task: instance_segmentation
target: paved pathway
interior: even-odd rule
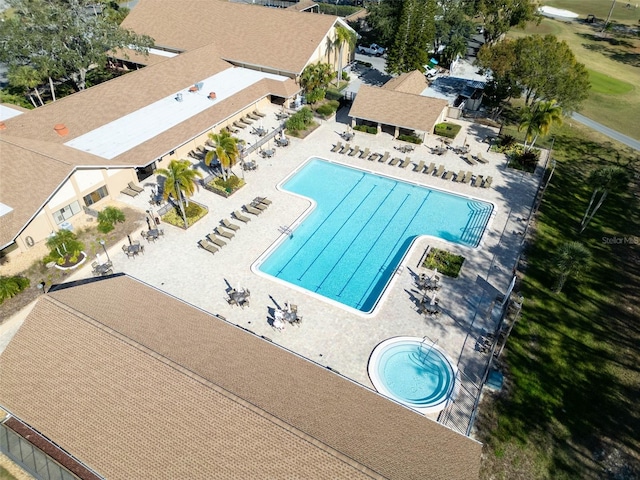
[[[634,139],[618,132],[595,121],[578,113],[573,113],[572,118],[581,123],[597,131],[634,149],[640,151],[640,141]]]

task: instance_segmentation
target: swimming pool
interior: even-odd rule
[[[372,311],[414,239],[421,235],[432,235],[458,244],[474,247],[478,245],[493,209],[492,204],[382,176],[316,158],[309,161],[281,185],[282,189],[312,199],[316,207],[275,250],[257,263],[257,270],[365,313]]]
[[[378,392],[418,411],[426,414],[440,412],[446,405],[447,401],[455,396],[457,368],[445,352],[436,345],[419,337],[394,337],[380,343],[373,351],[369,361],[368,371],[372,383]]]

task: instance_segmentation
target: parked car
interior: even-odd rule
[[[439,70],[438,69],[433,67],[425,66],[425,75],[427,79],[434,79],[437,75],[439,72]]]
[[[356,49],[357,53],[365,54],[380,57],[385,53],[385,49],[382,47],[374,43],[369,46],[359,45]]]

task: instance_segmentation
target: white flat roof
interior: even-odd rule
[[[15,109],[12,108],[5,105],[0,105],[0,120],[7,120],[23,113],[22,111]]]
[[[186,85],[184,89],[69,141],[64,145],[107,159],[112,159],[164,132],[199,113],[232,96],[255,83],[266,78],[283,81],[288,77],[237,67],[232,67],[202,81],[203,85],[200,91],[194,93],[187,91],[192,85]],[[214,101],[208,98],[209,92],[215,92],[217,97]],[[181,96],[181,101],[176,100]]]
[[[9,213],[13,210],[13,208],[0,202],[0,217],[1,217]]]
[[[172,58],[178,55],[178,53],[168,51],[155,48],[149,48],[149,53],[154,55]]]

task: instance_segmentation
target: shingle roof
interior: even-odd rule
[[[176,2],[161,0],[140,0],[121,25],[138,33],[150,35],[158,47],[168,47],[188,51],[207,44],[214,44],[220,49],[221,57],[232,62],[258,66],[265,66],[286,72],[297,73],[301,72],[337,19],[331,15],[313,15],[288,9],[267,8],[256,5],[249,5],[217,0],[183,0]]]
[[[475,442],[281,348],[123,275],[51,292],[41,298],[0,359],[0,404],[106,478],[330,478],[467,479],[478,478],[481,446]]]
[[[417,70],[402,74],[400,76],[393,78],[384,84],[382,88],[399,92],[416,94],[419,95],[426,89],[428,85],[424,74]]]
[[[448,105],[448,101],[384,88],[361,85],[349,113],[350,117],[427,132],[432,131],[443,109]]]

